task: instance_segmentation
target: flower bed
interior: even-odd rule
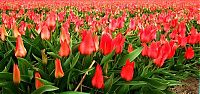
[[[17,1],[13,2],[9,1],[1,2],[0,38],[0,79],[1,93],[9,94],[13,93],[16,94],[29,93],[38,94],[46,92],[51,93],[94,93],[126,93],[159,94],[167,94],[172,93],[169,88],[179,85],[182,85],[181,81],[190,76],[199,77],[199,71],[198,67],[200,55],[199,53],[200,49],[199,45],[200,41],[200,3],[197,1],[176,1],[161,2],[145,1],[141,2],[133,1],[114,1],[110,2],[106,1],[80,1],[76,2],[70,1],[53,1],[49,0],[41,1],[40,0],[33,2],[29,1]]]

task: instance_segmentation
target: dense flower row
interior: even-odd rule
[[[73,7],[67,9],[57,10],[53,9],[46,13],[43,9],[41,12],[35,12],[33,9],[27,10],[23,8],[11,11],[7,13],[6,10],[2,10],[1,17],[2,19],[0,29],[0,37],[2,41],[6,42],[6,37],[14,37],[16,41],[15,52],[14,50],[15,57],[19,58],[23,58],[27,55],[27,51],[24,45],[23,36],[27,36],[27,32],[30,32],[32,29],[37,35],[36,37],[32,32],[29,36],[29,38],[34,39],[39,35],[43,41],[50,41],[53,34],[57,29],[59,33],[59,42],[60,48],[57,54],[62,58],[55,58],[55,78],[62,78],[65,74],[63,70],[62,65],[60,59],[69,56],[72,52],[72,46],[74,46],[71,38],[76,36],[71,33],[77,33],[79,38],[82,40],[78,41],[78,49],[79,53],[85,56],[95,54],[93,53],[99,52],[105,56],[112,54],[113,51],[115,55],[123,53],[126,50],[129,54],[134,50],[133,45],[127,41],[126,37],[132,35],[137,37],[140,41],[143,48],[141,54],[152,59],[155,65],[159,67],[164,66],[165,61],[174,57],[178,48],[185,48],[185,53],[184,55],[185,59],[192,59],[195,55],[192,44],[193,45],[200,43],[200,34],[197,28],[197,26],[189,25],[190,21],[195,21],[198,26],[200,25],[200,10],[195,7],[190,7],[183,10],[181,7],[177,9],[167,9],[163,10],[158,7],[155,9],[152,7],[148,10],[149,14],[145,14],[145,8],[130,7],[117,8],[117,9],[108,7],[102,8],[91,8],[85,11],[84,9],[73,10]],[[134,70],[134,64],[136,63],[127,58],[125,65],[121,69],[120,75],[124,80],[129,81],[133,80]],[[96,70],[94,74],[91,82],[93,86],[99,89],[104,87],[104,79],[102,71],[101,65],[97,63]],[[13,82],[17,84],[21,83],[20,82],[20,71],[17,64],[13,64]],[[37,70],[35,73],[35,88],[37,89],[44,84],[37,79],[42,77]],[[45,49],[41,52],[43,60],[42,58],[44,64],[48,64]],[[124,48],[125,43],[127,43],[129,47]],[[135,12],[134,17],[130,15]],[[88,10],[91,14],[87,14]],[[82,16],[78,15],[82,13]]]

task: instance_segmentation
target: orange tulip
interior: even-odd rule
[[[20,31],[19,33],[18,27],[14,24],[13,28],[15,29],[13,31],[14,35],[15,39],[16,37],[21,36]]]
[[[35,88],[37,89],[44,85],[41,81],[40,83],[40,80],[36,79],[37,78],[41,78],[40,74],[38,73],[40,72],[36,72],[35,74]]]
[[[61,57],[67,57],[70,53],[70,47],[66,40],[62,41],[61,41],[60,45],[61,45],[60,49],[59,54]]]
[[[62,69],[61,63],[59,59],[56,59],[55,62],[55,78],[62,78],[64,75],[64,73]]]
[[[21,36],[18,36],[16,42],[15,56],[18,57],[25,57],[25,56],[27,52],[24,46]]]
[[[2,25],[0,29],[0,37],[2,41],[5,41],[5,36],[7,36],[7,31],[6,33],[5,25]]]
[[[20,82],[20,71],[17,64],[14,64],[13,69],[13,81],[15,84],[19,84]]]

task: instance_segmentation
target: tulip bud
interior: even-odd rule
[[[7,36],[7,31],[6,33],[5,25],[2,25],[0,29],[0,37],[2,41],[5,41],[5,36]]]
[[[56,59],[55,62],[55,78],[62,78],[64,75],[64,73],[62,69],[61,63],[59,59]]]
[[[186,59],[192,59],[194,56],[194,51],[192,47],[188,47],[186,50],[185,55],[184,55]]]
[[[112,52],[114,47],[114,43],[110,34],[108,33],[103,33],[103,34],[100,41],[100,48],[101,52],[105,55],[107,55]]]
[[[131,44],[129,44],[128,47],[128,53],[131,53],[133,50],[133,48]]]
[[[131,81],[133,77],[134,71],[134,62],[130,62],[129,58],[126,62],[126,63],[122,68],[121,72],[121,76],[124,80],[129,81]]]
[[[66,40],[62,41],[61,41],[60,45],[61,45],[60,49],[59,54],[61,57],[67,57],[70,53],[70,47]]]
[[[13,81],[15,84],[19,84],[20,82],[20,71],[17,64],[14,64],[13,69]]]
[[[122,53],[123,48],[125,40],[125,39],[121,33],[117,34],[117,35],[115,39],[114,38],[115,49],[115,53],[118,54]]]
[[[41,78],[40,74],[38,73],[40,72],[35,72],[35,87],[37,89],[44,85],[41,81],[40,83],[40,80],[36,79],[37,78]]]
[[[100,65],[98,63],[96,67],[95,73],[92,79],[92,86],[96,87],[98,89],[102,88],[103,90],[104,86],[104,80],[102,72],[102,69]]]
[[[81,54],[86,55],[90,55],[95,49],[94,40],[93,39],[92,32],[88,31],[89,32],[85,31],[82,33],[84,33],[82,37],[82,41],[79,46],[79,50]]]
[[[16,37],[21,36],[21,35],[18,30],[18,28],[15,23],[13,27],[14,29],[13,31],[15,39]]]
[[[44,25],[41,32],[41,38],[44,40],[49,40],[51,36],[49,35],[51,35],[49,29],[48,31],[48,27],[45,25]]]
[[[16,42],[15,55],[17,57],[25,57],[27,52],[24,46],[21,36],[18,36]]]

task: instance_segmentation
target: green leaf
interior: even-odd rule
[[[104,92],[107,93],[109,92],[112,87],[113,83],[114,74],[113,72],[109,79],[105,82],[105,87]]]
[[[45,41],[53,52],[57,52],[56,51],[52,44],[47,40]]]
[[[41,78],[35,78],[41,81],[44,85],[53,85],[55,84],[48,81]]]
[[[7,62],[12,55],[13,53],[13,49],[10,50],[6,53],[4,58],[0,61],[0,71],[3,71],[4,67],[6,66]]]
[[[32,54],[35,59],[39,62],[42,63],[42,60],[33,54]]]
[[[129,90],[129,85],[123,85],[123,87],[122,85],[117,93],[118,94],[127,94]]]
[[[65,91],[67,92],[62,92],[59,94],[91,94],[89,93],[81,92],[69,91]]]
[[[158,79],[150,78],[143,78],[144,82],[145,81],[151,86],[160,90],[164,90],[168,87],[166,83],[161,83],[163,82],[156,80]]]
[[[61,59],[61,57],[53,52],[48,52],[46,53],[55,58],[57,58]]]
[[[73,68],[76,64],[79,58],[80,54],[81,53],[77,53],[75,57],[73,58],[71,67],[69,68]]]
[[[123,55],[120,61],[119,59],[119,65],[120,67],[124,65],[127,59],[130,59],[131,62],[137,57],[139,56],[142,50],[142,47],[140,47],[136,49],[132,52],[124,56]]]
[[[114,55],[115,51],[111,51],[113,52],[103,57],[100,64],[102,65],[104,63],[110,60]]]
[[[31,93],[32,94],[43,94],[45,92],[50,91],[54,91],[60,89],[56,87],[51,85],[45,85],[36,90]]]

